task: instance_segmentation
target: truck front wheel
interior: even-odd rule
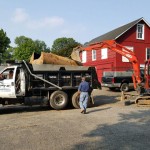
[[[120,91],[125,91],[125,92],[129,91],[129,84],[127,83],[123,83],[120,88]]]
[[[56,91],[52,93],[50,97],[50,106],[55,109],[58,110],[64,109],[67,105],[68,103],[68,96],[65,92],[61,91]]]

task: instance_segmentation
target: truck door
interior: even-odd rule
[[[13,68],[8,68],[3,71],[2,72],[0,75],[0,97],[3,98],[16,98],[15,89],[15,73],[16,71],[15,70],[17,69]]]
[[[23,70],[24,69],[18,68],[17,68],[15,80],[15,85],[16,95],[19,96],[24,96],[25,94],[26,87],[25,78],[25,74]]]

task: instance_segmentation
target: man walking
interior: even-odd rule
[[[82,81],[79,86],[78,88],[78,92],[80,93],[79,105],[80,103],[81,113],[82,113],[86,114],[86,110],[89,96],[88,91],[89,93],[90,87],[90,86],[88,82],[87,82],[85,77],[82,77]]]

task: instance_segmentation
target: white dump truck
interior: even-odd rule
[[[0,77],[1,75],[0,82],[0,103],[3,105],[17,104],[36,105],[36,104],[41,105],[45,104],[57,110],[64,109],[70,102],[75,108],[79,108],[79,96],[77,93],[78,86],[81,81],[81,76],[86,76],[89,83],[90,83],[91,89],[90,94],[94,88],[101,88],[101,86],[97,78],[96,72],[94,67],[76,66],[59,65],[49,64],[40,64],[42,65],[34,64],[30,64],[25,61],[20,62],[22,63],[16,63],[7,67],[2,70],[1,69]],[[10,79],[9,72],[13,73],[13,75]]]

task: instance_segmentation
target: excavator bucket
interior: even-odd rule
[[[75,47],[77,48],[74,48],[71,54],[71,58],[76,61],[80,63],[81,63],[80,52],[80,50],[81,52],[80,47]]]

